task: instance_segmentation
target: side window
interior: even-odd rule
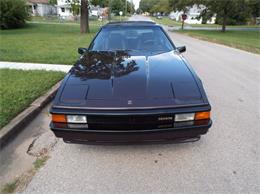
[[[167,37],[162,30],[158,29],[155,34],[156,34],[156,37],[159,37],[159,45],[160,43],[162,47],[166,50],[172,50],[173,48],[173,47]]]

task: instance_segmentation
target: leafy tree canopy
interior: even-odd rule
[[[5,29],[18,28],[23,27],[28,19],[30,18],[26,4],[27,3],[23,0],[0,0],[0,25],[1,29]]]
[[[246,21],[250,14],[250,10],[246,0],[220,0],[222,1],[216,0],[201,0],[199,1],[198,2],[206,6],[201,15],[203,18],[203,15],[207,14],[211,15],[216,14],[217,18],[217,23],[222,25],[222,30],[224,33],[227,24],[242,24],[246,23]]]
[[[153,5],[150,11],[150,12],[154,13],[158,12],[163,13],[168,13],[172,11],[171,7],[170,6],[169,0],[160,0],[154,5]]]
[[[114,15],[119,15],[120,10],[121,11],[125,14],[127,14],[124,12],[130,13],[134,11],[134,5],[127,0],[111,0],[111,9],[112,13],[116,14]],[[127,10],[125,9],[127,8]],[[126,6],[127,4],[127,7]]]
[[[53,5],[57,5],[57,0],[49,0],[49,4]]]
[[[108,7],[109,3],[109,0],[90,0],[90,3],[95,6],[99,6],[103,8],[106,7]]]
[[[143,11],[141,12],[151,12],[152,7],[159,1],[157,0],[141,0],[139,4],[139,8]]]

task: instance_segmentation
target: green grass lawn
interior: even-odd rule
[[[13,118],[27,107],[38,97],[42,95],[56,83],[64,77],[64,73],[60,72],[45,71],[39,70],[32,70],[28,71],[9,69],[0,69],[0,129],[5,125]]]
[[[178,22],[167,17],[163,17],[162,19],[158,19],[154,17],[152,17],[150,18],[156,22],[156,23],[168,26],[180,26],[183,24],[180,22]],[[215,24],[189,24],[185,23],[184,26],[185,29],[185,26],[200,27],[217,27],[221,28],[221,25]],[[237,28],[235,27],[244,28],[259,28],[259,26],[255,25],[227,25],[228,28]]]
[[[80,22],[80,20],[64,20],[58,19],[60,18],[56,16],[48,17],[33,16],[30,21],[27,22],[32,23],[55,23],[72,24],[79,24]],[[104,21],[102,22],[97,19],[97,17],[90,17],[89,24],[91,26],[99,26],[104,24],[108,22],[108,20],[106,19],[102,20]],[[129,16],[112,16],[111,20],[112,22],[119,21],[125,21],[129,19]]]
[[[158,19],[155,17],[151,17],[152,20],[157,23],[162,25],[169,26],[181,26],[181,22],[178,22],[174,20],[172,20],[167,17],[163,17],[162,19]]]
[[[213,31],[207,30],[180,30],[178,31],[174,31],[176,32],[185,34],[190,36],[209,41],[222,44],[236,48],[259,54],[260,52],[260,32],[258,31],[232,31],[230,30],[223,33],[219,31],[211,30]],[[172,26],[181,26],[181,23],[170,19],[166,17],[165,17],[161,19],[156,19],[155,17],[151,17],[155,22],[163,25]],[[221,27],[220,25],[214,24],[184,24],[187,25],[193,26],[200,27],[198,26],[209,27]],[[247,27],[254,28],[259,28],[259,26],[255,25],[236,25],[232,26],[226,26],[231,28],[238,27],[243,28]]]
[[[57,17],[58,16],[48,17],[32,16],[30,21],[27,22],[30,23],[52,23],[56,24],[54,23],[67,24],[80,24],[80,20],[62,20]],[[108,22],[106,21],[104,21],[102,22],[96,19],[92,19],[90,20],[89,21],[89,25],[92,26],[101,26],[106,23]],[[118,19],[116,18],[115,18],[116,20]]]
[[[79,24],[49,24],[39,23],[35,24],[29,23],[25,28],[9,30],[0,30],[0,61],[28,62],[42,63],[59,64],[73,64],[79,56],[77,52],[77,47],[88,47],[95,34],[101,26],[95,25],[90,25],[91,33],[87,34],[80,34],[80,28]]]
[[[260,54],[260,32],[258,31],[226,31],[225,33],[218,31],[195,30],[187,30],[181,31],[174,31],[176,32],[185,34],[190,36],[209,41],[222,44],[236,48],[259,54]]]
[[[163,17],[162,19],[157,19],[156,17],[152,17],[150,18],[156,22],[156,23],[168,26],[181,26],[182,24],[181,22],[173,20],[167,17]],[[185,23],[184,26],[185,29],[185,26],[203,27],[217,27],[221,25],[213,24],[189,24]]]

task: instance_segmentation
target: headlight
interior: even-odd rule
[[[175,122],[191,121],[193,121],[195,116],[195,113],[187,113],[183,114],[176,114],[175,117]]]
[[[87,123],[87,117],[83,115],[67,115],[67,122],[70,123]]]
[[[173,121],[178,122],[191,121],[196,120],[194,121],[199,120],[205,120],[210,119],[210,111],[204,111],[200,112],[192,113],[179,114],[175,114],[175,120]]]

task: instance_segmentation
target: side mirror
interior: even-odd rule
[[[89,50],[86,48],[78,48],[78,53],[82,55]]]
[[[179,47],[175,48],[181,53],[185,52],[186,51],[186,47],[184,46]]]

